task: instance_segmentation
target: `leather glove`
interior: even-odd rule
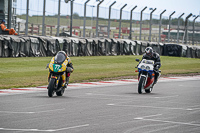
[[[46,70],[49,66],[49,62],[46,67]]]
[[[155,67],[154,66],[154,70],[158,71],[159,68],[158,65]]]
[[[73,73],[72,72],[75,70],[70,67],[67,67],[67,70],[65,71],[69,72]]]

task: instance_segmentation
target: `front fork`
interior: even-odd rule
[[[58,84],[60,79],[60,76],[54,76],[50,77],[53,78],[57,81],[56,82],[55,88],[57,89],[58,88]]]
[[[145,78],[144,85],[145,88],[147,82],[148,76],[148,74],[139,73],[139,77],[138,75],[140,81],[141,76]]]
[[[52,77],[53,78],[56,80],[56,84],[55,87],[57,88],[59,83],[60,77],[61,76],[53,76],[49,71],[48,76],[48,83]],[[62,78],[63,78],[63,77],[62,76]]]
[[[63,84],[62,82],[62,86],[64,86],[66,81],[66,72],[64,72],[61,76]],[[57,87],[60,79],[60,76],[54,76],[53,78],[57,77],[56,78],[56,85]],[[48,82],[49,82],[51,77],[52,77],[51,73],[49,71],[48,76]]]
[[[144,86],[142,87],[145,87],[147,82],[148,76],[149,75],[140,75],[143,76],[145,78],[144,82]]]

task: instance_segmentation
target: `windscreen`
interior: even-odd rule
[[[55,56],[55,60],[54,60],[56,64],[57,64],[61,65],[65,60],[66,59],[64,54],[60,54],[62,53],[58,54]]]
[[[154,64],[154,61],[152,60],[142,60],[142,63],[150,64]]]

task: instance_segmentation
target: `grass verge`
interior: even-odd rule
[[[75,57],[70,57],[73,63],[75,69],[73,73],[71,74],[70,83],[90,81],[95,81],[113,79],[128,78],[132,78],[138,74],[134,72],[137,64],[135,60],[137,58],[141,59],[143,56],[135,56],[129,55],[131,56],[97,56]],[[45,69],[47,63],[49,63],[52,57],[25,57],[21,58],[0,58],[0,89],[12,88],[21,87],[32,87],[44,85],[48,85],[47,79],[48,69]],[[162,75],[181,74],[189,74],[191,73],[200,74],[200,59],[177,57],[161,56],[161,65]]]

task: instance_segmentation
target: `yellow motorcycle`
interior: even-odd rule
[[[53,96],[56,91],[56,93],[57,96],[62,96],[64,93],[66,87],[67,89],[66,78],[66,73],[68,61],[66,59],[66,55],[62,54],[59,54],[57,55],[51,59],[51,62],[46,66],[49,68],[48,81],[49,83],[47,88],[48,90],[48,96],[51,97]]]

